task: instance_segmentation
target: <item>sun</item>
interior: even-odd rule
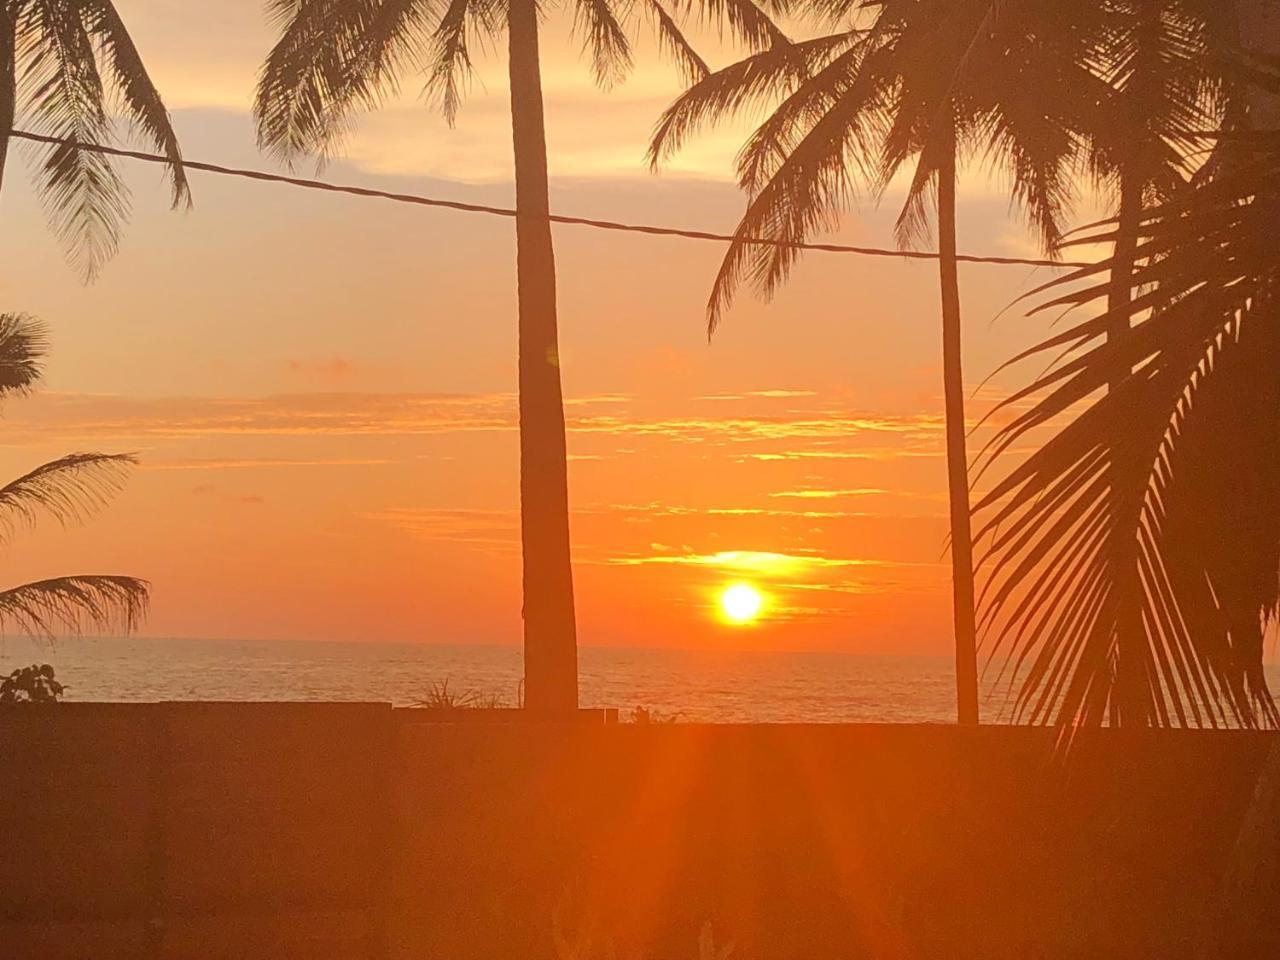
[[[764,599],[760,591],[750,584],[738,583],[725,588],[719,598],[720,610],[727,621],[737,624],[746,624],[756,619],[762,610]]]

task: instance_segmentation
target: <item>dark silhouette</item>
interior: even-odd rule
[[[92,278],[116,249],[121,222],[128,211],[128,191],[105,155],[78,149],[76,144],[109,143],[113,138],[113,124],[108,112],[108,100],[140,134],[170,160],[174,207],[189,203],[189,193],[176,137],[168,113],[112,0],[5,0],[0,5],[0,177],[2,181],[15,121],[65,142],[41,148],[36,184],[52,225],[87,280]]]
[[[255,105],[260,145],[290,162],[310,153],[324,154],[333,148],[350,113],[375,106],[395,82],[398,69],[409,60],[427,65],[428,93],[438,98],[450,123],[455,117],[471,70],[470,37],[497,39],[506,31],[516,185],[523,602],[527,707],[543,713],[561,713],[577,707],[577,649],[568,517],[566,444],[559,358],[554,254],[549,221],[548,179],[540,70],[538,8],[534,0],[514,0],[499,8],[483,0],[454,0],[441,12],[423,0],[303,0],[281,4],[283,33],[264,65]],[[597,82],[605,87],[625,76],[633,64],[623,8],[611,0],[577,0],[574,5]],[[707,69],[660,1],[649,0],[641,6],[665,49],[692,78],[704,75]],[[758,45],[771,35],[772,25],[748,0],[730,0],[707,7],[745,41]]]
[[[1214,128],[1219,116],[1231,113],[1234,87],[1222,73],[1227,51],[1236,39],[1234,4],[1185,0],[1176,4],[1151,0],[1123,0],[1103,9],[1096,41],[1096,64],[1112,89],[1087,132],[1089,167],[1095,179],[1115,197],[1115,232],[1112,248],[1108,339],[1124,338],[1130,328],[1128,305],[1134,296],[1133,277],[1144,211],[1152,204],[1171,201],[1183,188],[1199,162],[1200,133]],[[1106,535],[1109,593],[1095,630],[1109,630],[1114,637],[1114,691],[1109,708],[1111,724],[1147,726],[1153,719],[1146,680],[1138,540],[1133,534],[1142,510],[1141,496],[1128,495],[1122,480],[1112,486]],[[1136,467],[1123,462],[1129,451],[1120,421],[1118,437],[1109,453],[1120,476]],[[1118,390],[1128,371],[1118,367],[1108,387]]]
[[[16,669],[7,676],[0,680],[0,703],[57,703],[66,688],[56,680],[54,668],[50,664],[34,665]]]
[[[708,77],[676,101],[662,117],[649,152],[655,163],[673,151],[700,125],[774,97],[782,102],[744,145],[738,164],[739,181],[751,199],[714,286],[708,313],[713,330],[742,278],[753,276],[767,296],[784,280],[798,253],[794,247],[754,244],[752,238],[798,243],[834,221],[861,178],[882,194],[900,170],[914,163],[908,197],[897,222],[898,241],[905,247],[928,237],[931,200],[939,240],[947,462],[950,508],[958,711],[960,723],[978,723],[977,647],[956,228],[957,163],[975,154],[1012,176],[1014,199],[1025,209],[1049,250],[1056,248],[1069,187],[1069,167],[1078,152],[1073,130],[1101,82],[1088,71],[1071,7],[1052,0],[1007,6],[982,0],[890,0],[846,7],[847,30],[804,43],[781,45]],[[819,23],[829,23],[830,10],[809,11]],[[876,13],[873,25],[863,28],[867,11]]]
[[[997,559],[993,611],[1025,671],[1019,698],[1020,715],[1037,722],[1055,717],[1064,729],[1087,725],[1256,726],[1280,721],[1263,672],[1263,632],[1280,603],[1280,520],[1273,495],[1280,481],[1279,386],[1275,373],[1280,363],[1280,261],[1275,254],[1275,226],[1280,209],[1280,129],[1254,126],[1268,118],[1266,93],[1280,86],[1280,31],[1250,37],[1263,51],[1229,55],[1234,81],[1246,83],[1246,111],[1220,114],[1223,136],[1200,135],[1202,158],[1214,144],[1215,155],[1194,181],[1142,213],[1132,254],[1120,235],[1130,227],[1118,217],[1083,234],[1080,241],[1113,245],[1114,254],[1096,267],[1073,272],[1045,288],[1040,310],[1103,307],[1098,315],[1071,324],[1030,352],[1032,359],[1062,358],[1009,403],[1031,402],[999,434],[996,450],[1049,426],[1052,436],[1007,474],[979,504]],[[1108,536],[1131,538],[1125,579],[1117,580]],[[1116,619],[1131,616],[1133,643],[1118,650]],[[1116,277],[1130,272],[1135,297],[1115,296]],[[1116,519],[1109,511],[1115,502],[1131,504],[1131,516]]]
[[[103,630],[132,630],[146,611],[149,584],[137,578],[111,575],[76,575],[34,582],[0,591],[0,622],[38,637],[50,638],[61,632],[78,632],[87,626]],[[45,464],[0,488],[0,527],[9,538],[21,528],[32,526],[43,513],[64,524],[79,522],[99,507],[122,485],[125,473],[136,462],[134,456],[118,454],[76,453]],[[0,398],[29,391],[38,380],[46,342],[45,330],[35,321],[22,315],[0,314]]]

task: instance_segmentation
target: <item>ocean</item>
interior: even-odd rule
[[[450,646],[424,644],[250,641],[136,638],[124,639],[61,639],[52,645],[11,638],[0,642],[0,673],[34,662],[52,663],[70,701],[254,700],[385,701],[406,707],[427,697],[432,685],[448,681],[450,691],[496,696],[501,703],[516,705],[523,668],[518,647]],[[950,658],[711,650],[703,651],[588,647],[580,650],[580,701],[583,706],[617,708],[625,718],[640,706],[660,718],[694,722],[953,722],[955,715],[954,674]],[[992,666],[983,700],[984,721],[1008,720],[1008,685],[996,685]],[[1273,689],[1280,689],[1280,675],[1273,674]]]

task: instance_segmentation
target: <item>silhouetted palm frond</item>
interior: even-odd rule
[[[149,600],[149,586],[146,581],[128,577],[93,575],[82,575],[38,581],[0,592],[0,625],[7,625],[33,636],[51,638],[62,633],[81,633],[87,628],[104,632],[133,630],[145,615]]]
[[[269,54],[261,72],[254,109],[258,124],[258,144],[290,163],[311,152],[326,156],[341,140],[351,110],[375,108],[384,97],[396,91],[399,69],[420,62],[420,51],[433,28],[435,5],[427,0],[290,0],[277,4],[273,11],[284,27],[282,35]]]
[[[867,72],[860,70],[863,51],[856,47],[846,51],[805,82],[781,104],[774,116],[798,118],[795,124],[766,121],[740,153],[740,179],[757,176],[761,167],[777,162],[767,181],[749,202],[715,280],[708,306],[708,330],[713,332],[742,280],[749,277],[766,298],[782,283],[800,253],[795,244],[806,241],[816,230],[833,227],[857,190],[856,173],[866,171],[866,158],[873,153],[883,122],[883,90]],[[780,242],[773,246],[751,242],[758,237]]]
[[[472,73],[473,45],[494,43],[506,29],[506,7],[497,0],[449,0],[441,5],[429,0],[281,0],[272,7],[273,16],[282,24],[282,35],[266,61],[259,82],[254,108],[260,146],[291,162],[310,152],[325,157],[340,141],[354,112],[373,108],[396,89],[404,72],[417,71],[424,76],[424,95],[438,103],[450,124],[455,120]],[[708,68],[681,29],[676,15],[688,16],[696,9],[703,20],[716,24],[755,49],[789,42],[767,13],[751,0],[710,0],[704,3],[683,2],[667,6],[660,0],[644,0],[636,7],[631,0],[574,0],[574,23],[597,83],[606,88],[621,81],[632,68],[630,21],[635,10],[652,22],[662,48],[691,80],[705,76]]]
[[[644,0],[645,8],[653,22],[660,49],[668,55],[680,70],[687,83],[695,83],[707,76],[710,71],[706,63],[687,38],[674,18],[664,7],[660,0]]]
[[[14,526],[34,526],[40,512],[46,513],[65,525],[82,521],[122,488],[129,469],[137,464],[136,458],[128,454],[79,453],[68,455],[43,465],[0,488],[0,525],[11,532]]]
[[[45,326],[33,318],[23,314],[7,314],[0,314],[0,396],[11,393],[21,394],[30,390],[42,375],[41,362],[48,348],[48,336]]]
[[[1028,354],[1048,357],[1068,347],[1067,356],[1005,404],[1015,417],[996,436],[990,456],[1046,430],[1050,437],[1003,477],[976,508],[985,517],[988,575],[984,626],[993,654],[1005,650],[1020,687],[1018,710],[1023,718],[1070,727],[1118,721],[1134,725],[1253,726],[1278,720],[1262,670],[1262,633],[1280,598],[1280,523],[1272,503],[1280,472],[1280,265],[1274,251],[1274,225],[1280,215],[1280,134],[1256,138],[1253,161],[1147,213],[1140,228],[1135,286],[1144,293],[1077,322]],[[1042,309],[1108,304],[1111,263],[1056,280]],[[1080,242],[1110,242],[1116,229],[1109,223]],[[1132,328],[1117,336],[1116,315]]]
[[[174,207],[190,205],[191,199],[189,187],[181,160],[181,150],[167,110],[123,21],[111,0],[80,0],[80,11],[86,31],[97,46],[107,74],[119,96],[126,120],[134,125],[157,150],[172,161],[168,169],[172,186],[172,200]]]
[[[39,0],[28,5],[19,26],[19,54],[25,62],[22,115],[29,117],[36,132],[69,141],[40,149],[43,158],[37,169],[37,183],[54,231],[64,242],[74,263],[89,280],[117,248],[120,225],[129,208],[129,193],[105,155],[78,150],[76,143],[101,143],[110,140],[111,128],[104,102],[105,94],[90,37],[72,6],[58,0]]]
[[[36,183],[52,227],[66,245],[73,262],[89,280],[117,249],[120,226],[129,209],[129,193],[106,155],[78,149],[76,144],[98,144],[112,141],[113,127],[105,99],[114,91],[126,120],[174,163],[170,166],[175,206],[190,200],[177,142],[165,108],[111,0],[26,0],[10,7],[12,33],[2,39],[12,43],[13,75],[7,79],[16,91],[16,114],[36,132],[67,141],[37,150]],[[0,133],[4,140],[7,153],[8,130]]]
[[[856,41],[861,34],[857,31],[847,31],[802,42],[775,45],[712,73],[708,73],[694,83],[665,110],[655,127],[648,151],[648,161],[655,168],[678,151],[686,141],[705,126],[730,120],[744,110],[779,99],[790,93],[828,60]]]
[[[583,34],[583,53],[589,57],[595,82],[603,89],[608,89],[623,80],[633,67],[630,42],[614,0],[576,0],[574,30]]]

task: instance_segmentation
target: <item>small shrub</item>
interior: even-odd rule
[[[57,703],[66,688],[56,680],[54,668],[50,664],[34,665],[14,670],[0,681],[0,703]]]
[[[631,722],[637,724],[670,724],[677,723],[680,717],[680,713],[669,714],[641,706],[636,706],[631,715]]]
[[[451,689],[449,679],[434,681],[429,685],[425,696],[414,701],[415,706],[441,710],[484,709],[497,709],[505,705],[496,693],[471,690],[461,690]]]

